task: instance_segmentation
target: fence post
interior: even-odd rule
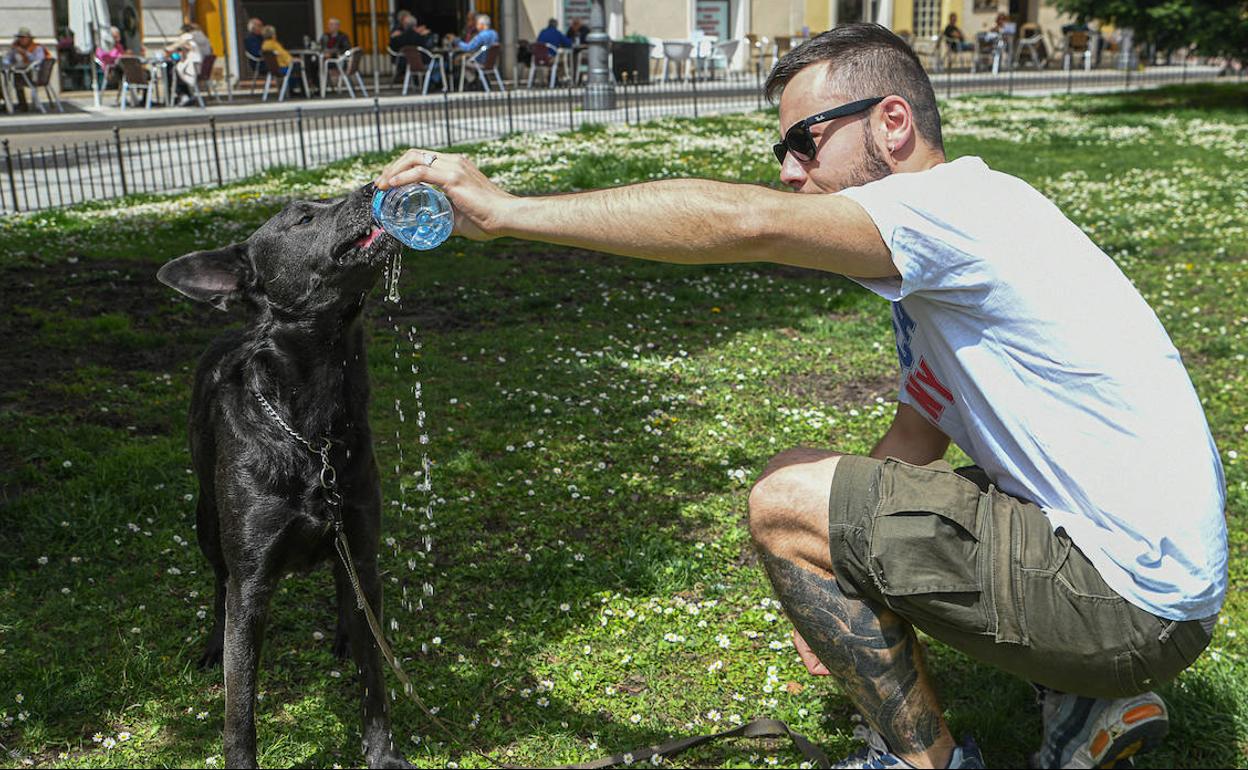
[[[123,196],[128,195],[128,185],[125,171],[124,158],[122,152],[122,145],[120,137],[120,130],[119,126],[114,126],[113,131],[115,148],[117,153],[118,163]]]
[[[1014,74],[1014,69],[1012,64],[1007,63],[1007,96],[1013,96]]]
[[[507,111],[508,127],[508,133],[511,134],[515,133],[512,99],[512,92],[508,90],[504,92],[505,94],[505,98]]]
[[[210,116],[209,120],[213,144],[215,167],[218,187],[223,186],[223,179],[219,144],[215,116]]]
[[[19,211],[17,192],[10,144],[10,140],[6,138],[3,143],[7,172],[9,177],[10,189],[13,200],[13,209],[14,213]]]
[[[1073,91],[1073,79],[1074,63],[1072,58],[1071,65],[1067,70],[1067,95],[1071,94]]]
[[[952,76],[952,66],[946,68],[946,99],[948,100],[952,99],[952,91],[953,87]]]
[[[699,116],[698,111],[697,72],[697,67],[695,63],[694,71],[691,80],[693,111],[693,116],[696,120]]]
[[[1181,84],[1185,85],[1187,81],[1187,75],[1188,57],[1185,53],[1183,61],[1182,77]]]
[[[1124,63],[1125,79],[1124,90],[1129,92],[1131,80],[1131,65],[1130,52],[1128,52]]]
[[[302,106],[296,108],[296,120],[299,137],[299,142],[302,167],[306,170],[308,166],[307,161],[305,135],[303,123]]]
[[[448,92],[444,90],[442,93],[443,97],[443,105],[444,121],[446,137],[446,142],[445,146],[449,147],[452,143],[452,139],[450,118],[449,97]]]
[[[373,97],[373,110],[378,152],[384,152],[382,134],[381,117],[378,97]]]
[[[570,81],[567,90],[567,100],[569,123],[569,131],[575,130],[574,119],[573,92],[573,86],[572,81]]]

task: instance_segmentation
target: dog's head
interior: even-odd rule
[[[377,281],[387,260],[396,254],[400,244],[375,225],[370,208],[374,189],[371,183],[340,199],[324,201],[294,201],[286,206],[243,241],[220,249],[192,252],[167,262],[157,273],[158,280],[188,296],[223,310],[236,299],[287,317],[310,318],[363,305],[362,300]]]

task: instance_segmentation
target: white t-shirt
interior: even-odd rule
[[[1023,180],[992,170],[978,157],[964,157],[921,172],[901,173],[840,193],[865,207],[889,248],[901,278],[854,280],[893,303],[893,321],[901,370],[900,397],[952,439],[1007,493],[1033,501],[1043,509],[1054,528],[1062,527],[1113,589],[1130,602],[1166,619],[1187,620],[1213,616],[1221,607],[1228,584],[1224,472],[1203,411],[1179,355],[1157,317],[1116,265],[1050,201]]]

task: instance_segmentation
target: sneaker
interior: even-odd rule
[[[855,716],[856,723],[853,729],[853,736],[867,744],[865,748],[836,764],[832,768],[897,768],[901,769],[914,767],[892,753],[881,735],[861,721],[861,717]],[[972,739],[968,736],[963,741],[962,745],[956,746],[946,767],[951,768],[981,769],[985,767],[981,753]]]
[[[1139,752],[1155,748],[1168,732],[1168,718],[1166,706],[1160,697],[1152,692],[1121,699],[1096,699],[1039,688],[1038,699],[1042,705],[1044,732],[1042,747],[1030,757],[1030,766],[1034,768],[1096,768],[1133,767],[1132,757]]]

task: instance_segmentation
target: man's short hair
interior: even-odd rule
[[[476,22],[485,22],[488,27],[492,24],[491,17],[487,14],[478,14],[476,18]]]
[[[556,18],[552,18],[548,20],[548,27],[557,28],[558,22]]]
[[[883,26],[871,23],[856,22],[842,25],[818,35],[782,57],[768,77],[764,87],[767,100],[775,104],[790,80],[806,67],[822,63],[828,67],[835,89],[850,100],[896,95],[906,100],[913,113],[917,132],[929,146],[944,152],[940,118],[932,85],[916,54],[901,38]]]

